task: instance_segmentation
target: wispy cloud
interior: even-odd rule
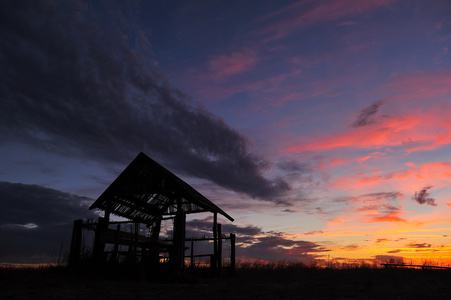
[[[242,260],[253,260],[278,261],[297,262],[295,261],[307,262],[323,256],[330,250],[318,243],[306,241],[297,241],[284,238],[280,236],[266,236],[254,239],[250,245],[245,245],[245,247],[239,246],[239,252]]]
[[[322,22],[327,22],[339,20],[343,18],[358,15],[387,6],[395,1],[394,0],[374,1],[365,1],[357,2],[350,0],[335,0],[329,1],[325,4],[318,5],[315,1],[300,1],[270,14],[263,20],[274,19],[273,22],[262,30],[262,34],[267,35],[271,35],[271,39],[278,39],[283,38],[306,26]]]
[[[386,200],[395,200],[395,199],[403,196],[404,195],[400,192],[376,192],[378,193],[361,194],[363,195],[356,196],[340,197],[333,200],[336,202],[358,202],[365,203],[380,202]]]
[[[203,235],[207,234],[211,234],[212,229],[213,225],[212,224],[213,221],[210,217],[205,219],[195,219],[187,222],[187,235],[192,234],[194,237],[197,234]],[[263,234],[262,228],[255,226],[250,225],[246,226],[240,226],[233,224],[226,223],[228,224],[222,224],[222,228],[224,233],[235,233],[242,237],[245,236],[255,236]]]
[[[407,244],[406,247],[415,248],[431,248],[432,245],[427,243],[419,243],[414,242]]]
[[[218,80],[242,73],[251,70],[254,66],[259,60],[255,51],[247,50],[239,52],[233,52],[228,54],[224,54],[211,58],[208,63],[208,67],[209,73],[205,75],[213,80]]]
[[[420,204],[426,204],[432,206],[437,206],[436,202],[435,204],[435,199],[431,197],[429,197],[429,193],[428,190],[429,190],[434,186],[424,186],[420,191],[416,192],[415,193],[412,197],[412,201],[413,200]]]
[[[399,253],[403,251],[400,249],[396,249],[394,250],[387,251],[387,253],[394,253],[392,254],[396,253]]]
[[[386,205],[383,205],[377,213],[373,214],[369,214],[365,216],[367,220],[364,222],[371,223],[389,222],[402,223],[407,223],[408,221],[404,218],[401,217],[405,214],[401,211],[403,207],[398,207]]]
[[[447,162],[432,162],[421,165],[408,164],[408,168],[402,169],[402,170],[385,173],[378,173],[374,175],[365,174],[349,175],[337,178],[333,185],[341,188],[349,187],[357,184],[362,187],[368,185],[373,185],[391,181],[395,179],[399,182],[412,180],[421,182],[425,178],[429,178],[430,180],[441,181],[445,181],[451,179],[451,164]]]
[[[383,103],[382,101],[379,101],[375,103],[366,108],[362,109],[361,111],[352,125],[354,127],[359,127],[366,126],[366,125],[374,123],[375,121],[373,117],[379,110]]]
[[[375,241],[376,244],[381,243],[385,243],[390,241],[390,239],[382,238],[380,238]]]

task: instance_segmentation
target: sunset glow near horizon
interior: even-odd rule
[[[70,2],[24,1],[3,1],[0,5],[0,59],[2,82],[0,90],[0,200],[4,209],[0,216],[0,237],[17,243],[0,251],[0,262],[44,262],[70,229],[72,223],[108,186],[141,150],[182,178],[235,219],[230,228],[238,233],[237,258],[242,261],[372,260],[377,262],[403,258],[418,263],[433,261],[446,266],[451,260],[451,1],[396,0],[260,1],[195,1],[93,2],[80,0]],[[39,237],[50,245],[37,248],[36,253],[22,249],[30,236]],[[209,222],[209,216],[193,214],[187,228],[195,232],[202,222]],[[58,201],[67,201],[77,209],[70,210]],[[52,241],[46,239],[46,232],[57,232]],[[55,210],[44,209],[49,198]]]

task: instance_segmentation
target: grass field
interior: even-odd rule
[[[76,269],[65,267],[17,268],[0,267],[0,299],[448,299],[451,294],[451,270],[388,269],[361,267],[338,269],[328,269],[295,265],[258,265],[238,268],[234,276],[226,275],[221,278],[210,278],[198,270],[196,276],[187,272],[162,276],[153,276],[135,267],[125,267],[117,268],[105,267],[100,270],[87,267]]]

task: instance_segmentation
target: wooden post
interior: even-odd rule
[[[190,267],[193,268],[194,268],[194,241],[191,241],[190,257]]]
[[[159,243],[158,245],[160,231],[161,229],[161,219],[157,219],[159,220],[156,220],[154,226],[153,225],[152,230],[151,239],[152,243],[150,246],[150,250],[149,257],[150,263],[153,267],[159,263]]]
[[[222,274],[222,228],[221,224],[217,224],[218,238],[218,249],[217,254],[218,254],[217,258],[218,270],[218,275],[221,276]]]
[[[78,220],[74,220],[72,236],[71,243],[69,258],[69,265],[75,265],[79,262],[80,258],[81,247],[82,235],[83,224],[83,220],[79,219]]]
[[[218,213],[214,212],[213,227],[213,240],[214,240],[213,244],[214,249],[213,254],[213,258],[211,266],[214,274],[215,272],[216,274],[217,264],[217,258],[218,254],[217,252],[218,248],[218,244],[217,237],[218,239],[217,232],[217,214]]]
[[[115,235],[114,246],[112,254],[110,258],[110,262],[115,263],[117,263],[118,259],[118,252],[120,233],[120,224],[117,224],[116,232]]]
[[[99,263],[103,261],[103,256],[104,252],[105,244],[102,237],[105,231],[105,219],[99,216],[97,225],[96,225],[94,242],[93,249],[92,258],[94,262]]]
[[[154,240],[158,240],[161,228],[161,220],[159,219],[155,221],[155,225],[152,228],[152,232],[151,239]]]
[[[236,264],[235,257],[235,243],[236,235],[232,233],[230,234],[231,252],[230,262],[231,274],[233,275],[235,271]]]
[[[106,211],[105,209],[104,216],[104,220],[108,227],[110,215],[110,211],[108,208]]]
[[[137,252],[138,244],[139,232],[140,224],[139,222],[135,222],[134,225],[134,237],[133,254],[133,260],[136,264],[137,260]]]
[[[170,262],[174,269],[178,270],[183,269],[184,265],[185,245],[185,229],[186,215],[184,209],[178,209],[174,222],[173,237],[172,256],[170,252]]]

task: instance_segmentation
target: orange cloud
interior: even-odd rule
[[[385,211],[379,214],[373,214],[367,215],[368,219],[365,223],[373,223],[388,222],[393,223],[391,222],[400,223],[407,223],[409,222],[405,219],[401,218],[400,216],[404,214],[398,211]]]
[[[443,117],[435,113],[425,114],[414,114],[396,117],[392,117],[380,119],[376,124],[369,125],[358,128],[353,128],[346,132],[316,138],[312,138],[306,143],[285,148],[285,152],[294,153],[308,151],[331,150],[339,148],[354,148],[377,149],[389,146],[403,147],[407,153],[422,150],[432,150],[442,145],[451,143],[451,133],[442,128],[447,128],[451,125],[451,121],[439,120],[444,118]]]

